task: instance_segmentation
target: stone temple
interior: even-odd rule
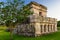
[[[33,13],[33,14],[29,16],[27,21],[25,21],[29,23],[18,24],[18,26],[14,29],[14,33],[21,35],[28,36],[36,36],[34,37],[39,36],[45,34],[47,34],[52,33],[57,31],[57,19],[49,17],[47,17],[47,7],[44,6],[44,5],[36,3],[37,2],[31,2],[28,4],[30,8]]]

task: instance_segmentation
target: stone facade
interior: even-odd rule
[[[39,35],[50,33],[58,31],[57,30],[57,19],[53,18],[47,17],[47,7],[44,6],[35,2],[32,2],[28,4],[30,8],[33,13],[33,15],[30,15],[28,18],[30,19],[29,22],[30,23],[20,24],[15,28],[14,33],[18,33],[19,35],[23,35],[27,36],[25,35],[30,36],[41,36]]]

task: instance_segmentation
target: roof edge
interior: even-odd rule
[[[41,6],[47,10],[47,7],[34,1],[32,1],[27,5],[35,4],[33,5]]]

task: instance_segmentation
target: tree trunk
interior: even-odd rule
[[[13,32],[12,34],[13,29],[12,22],[10,25],[10,40],[13,40]]]
[[[17,22],[17,34],[19,34],[18,29],[19,22],[18,24]]]

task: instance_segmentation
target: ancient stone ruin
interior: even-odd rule
[[[33,14],[29,16],[26,22],[27,22],[29,23],[18,24],[18,26],[16,26],[15,30],[14,28],[14,33],[21,35],[28,36],[36,36],[34,37],[39,36],[43,34],[46,34],[54,32],[58,31],[57,30],[57,19],[53,18],[47,17],[47,7],[46,7],[43,5],[39,4],[35,2],[32,2],[28,4],[30,8],[33,13]]]

